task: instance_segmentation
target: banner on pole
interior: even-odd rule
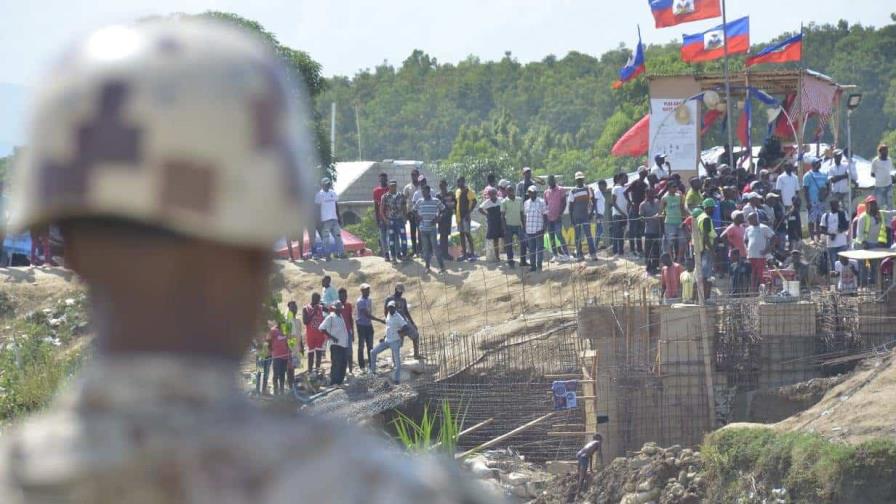
[[[676,98],[650,98],[650,117],[649,122],[650,132],[649,159],[653,159],[657,154],[665,154],[672,170],[679,171],[684,170],[688,171],[695,170],[698,157],[698,137],[700,130],[700,126],[698,122],[698,102],[694,100],[687,100]]]

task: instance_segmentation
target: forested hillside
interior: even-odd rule
[[[563,57],[548,55],[541,61],[521,65],[509,51],[501,61],[483,62],[473,56],[455,65],[441,63],[417,49],[399,66],[384,64],[353,76],[328,79],[326,89],[316,99],[322,121],[329,122],[331,102],[337,102],[336,158],[341,160],[399,158],[416,159],[468,168],[487,165],[499,172],[524,165],[567,175],[581,168],[593,177],[606,175],[619,168],[632,168],[639,160],[613,158],[608,152],[617,138],[647,112],[647,83],[643,77],[619,90],[610,89],[619,69],[625,62],[631,50],[621,47],[597,57],[572,51]],[[843,83],[857,84],[865,99],[853,118],[853,141],[856,152],[872,157],[875,145],[885,136],[896,139],[896,23],[877,29],[840,21],[836,24],[812,25],[805,28],[804,64]],[[646,47],[648,73],[720,71],[722,62],[692,65],[680,61],[678,44]],[[722,142],[722,132],[716,129],[704,143]],[[733,70],[742,67],[744,55],[732,57]],[[362,150],[359,156],[356,120],[360,122]]]

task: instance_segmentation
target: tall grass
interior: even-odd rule
[[[48,335],[41,325],[29,323],[22,323],[16,327],[16,335],[5,340],[0,348],[0,420],[8,420],[20,415],[39,409],[46,405],[61,385],[74,371],[80,363],[80,354],[65,351],[61,348],[59,339]]]
[[[448,454],[454,454],[457,448],[458,434],[462,431],[463,418],[452,411],[450,403],[446,400],[441,403],[440,413],[431,413],[428,405],[424,405],[423,414],[418,422],[402,412],[396,410],[397,417],[392,422],[399,440],[408,452],[417,453],[429,452],[434,450]]]

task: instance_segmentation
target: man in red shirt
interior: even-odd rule
[[[303,322],[306,328],[306,343],[308,354],[308,377],[312,376],[316,361],[317,373],[321,373],[320,366],[326,343],[326,336],[320,332],[319,327],[323,321],[324,317],[320,294],[316,292],[312,294],[311,303],[305,306],[302,312]]]
[[[379,185],[373,191],[374,213],[379,231],[379,243],[382,256],[388,261],[389,259],[388,232],[388,223],[382,217],[380,209],[380,202],[383,196],[388,190],[388,174],[382,171],[379,175]]]
[[[342,310],[341,314],[348,332],[349,340],[347,351],[347,361],[348,371],[351,375],[353,371],[353,363],[352,352],[354,337],[354,332],[353,305],[347,301],[347,290],[341,287],[338,291],[338,296],[342,306]]]
[[[545,231],[548,235],[549,242],[553,256],[552,261],[558,260],[564,262],[570,260],[565,240],[562,233],[562,218],[567,202],[567,194],[566,190],[556,184],[556,180],[554,175],[549,175],[547,180],[549,188],[544,191],[543,198],[547,207],[547,226]]]
[[[679,300],[681,296],[681,283],[680,276],[683,270],[681,265],[672,261],[670,253],[663,253],[661,257],[661,262],[663,266],[661,274],[661,290],[663,299],[668,305]]]
[[[267,341],[271,351],[271,356],[273,360],[273,381],[275,394],[282,394],[285,389],[284,385],[286,380],[287,367],[291,352],[288,341],[288,337],[282,333],[276,322],[269,321],[271,329],[268,335]]]

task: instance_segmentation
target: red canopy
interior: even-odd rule
[[[649,112],[630,129],[620,137],[613,147],[611,152],[615,156],[625,156],[638,157],[646,154],[649,146]]]
[[[355,253],[359,255],[363,255],[366,248],[365,242],[356,236],[342,228],[341,236],[344,247],[345,253]],[[276,256],[285,259],[289,259],[289,249],[284,241],[282,247],[278,247],[275,251]],[[303,237],[303,251],[307,253],[311,252],[311,245],[307,233]],[[298,241],[293,240],[292,244],[295,254],[298,254]]]

